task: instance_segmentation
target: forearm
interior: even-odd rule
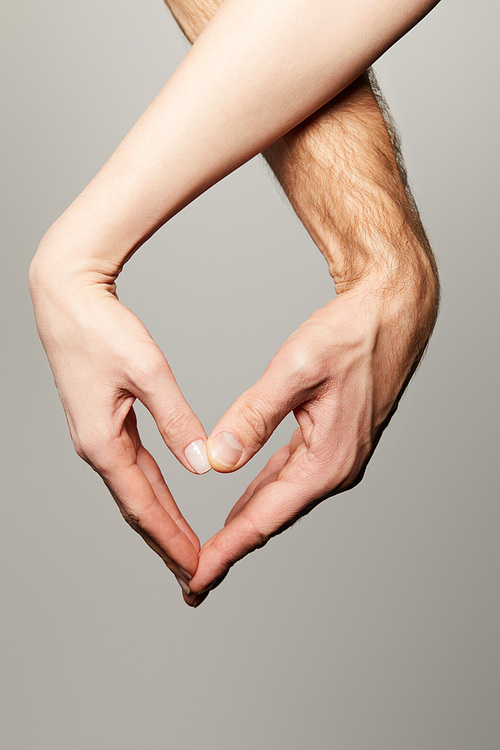
[[[417,210],[406,181],[406,176],[398,146],[391,134],[370,82],[371,73],[362,76],[331,102],[265,150],[264,154],[299,216],[326,259],[339,293],[364,276],[385,275],[396,283],[399,272],[405,272],[411,266],[416,270],[435,269],[434,260]]]
[[[408,186],[395,128],[372,73],[362,75],[339,95],[267,148],[263,153],[299,217],[326,259],[338,292],[348,289],[358,280],[369,278],[371,286],[392,292],[405,289],[404,295],[419,312],[420,347],[424,346],[434,322],[438,306],[439,286],[436,264],[416,207]],[[165,0],[183,32],[192,43],[220,5],[222,0]]]
[[[280,0],[265,4],[247,0],[226,0],[185,59],[94,180],[87,187],[49,231],[44,247],[57,248],[61,265],[87,263],[88,257],[113,278],[126,260],[157,228],[204,190],[277,139],[339,92],[436,3],[429,0],[411,3],[395,0],[381,9],[366,0],[334,6],[325,0],[315,0],[307,5],[307,15],[303,3]]]

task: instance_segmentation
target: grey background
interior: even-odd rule
[[[35,331],[27,285],[27,266],[44,231],[93,176],[189,49],[161,0],[90,0],[83,2],[5,3],[2,31],[2,314],[2,698],[1,747],[16,749],[249,748],[338,748],[342,750],[494,750],[499,742],[498,459],[498,113],[493,31],[499,23],[497,4],[443,3],[375,66],[401,132],[411,180],[440,265],[443,288],[442,311],[428,354],[358,488],[323,504],[291,530],[240,564],[199,610],[188,610],[160,560],[126,527],[102,483],[74,453],[47,362]],[[258,158],[216,186],[171,221],[130,262],[120,283],[120,296],[145,322],[166,354],[188,399],[209,431],[235,397],[256,379],[284,338],[334,292],[323,261]],[[288,439],[293,424],[286,422],[259,457],[237,475],[196,477],[185,472],[165,450],[144,410],[139,414],[144,440],[158,458],[174,494],[203,540],[213,533],[268,454]]]

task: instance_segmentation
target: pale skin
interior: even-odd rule
[[[53,371],[76,449],[102,476],[126,519],[176,574],[187,603],[195,606],[238,559],[262,544],[326,497],[357,483],[403,388],[422,353],[434,322],[437,290],[430,252],[419,223],[410,209],[381,114],[365,79],[357,82],[345,96],[268,148],[337,94],[437,3],[433,2],[329,2],[314,0],[306,5],[288,0],[260,3],[243,0],[225,0],[182,63],[97,176],[45,234],[31,266],[30,281],[39,332]],[[154,231],[202,191],[266,147],[266,156],[300,216],[325,256],[340,295],[316,313],[284,343],[259,382],[233,405],[214,429],[206,445],[211,464],[219,471],[235,471],[256,453],[285,414],[293,410],[299,425],[289,445],[280,450],[237,502],[224,527],[200,550],[198,539],[180,513],[153,458],[141,444],[132,405],[137,397],[150,410],[168,447],[187,469],[201,473],[209,467],[204,451],[205,431],[181,394],[165,358],[139,320],[117,300],[115,282],[124,263]],[[172,2],[172,10],[190,19],[192,39],[218,6],[197,4]],[[231,433],[232,455],[221,454],[220,432]],[[344,194],[331,189],[341,177],[350,187]],[[312,154],[312,168],[300,169]]]

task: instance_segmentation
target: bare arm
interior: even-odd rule
[[[398,283],[429,286],[430,303],[428,312],[421,311],[425,330],[432,326],[438,305],[438,280],[436,263],[409,187],[396,129],[373,73],[364,73],[341,93],[265,149],[263,153],[296,212],[325,258],[338,293],[345,290],[362,277],[377,275],[388,288]],[[223,0],[164,0],[190,42],[194,42]],[[422,344],[428,339],[424,333]]]
[[[167,445],[186,468],[202,473],[207,467],[204,430],[186,403],[163,356],[140,321],[117,300],[115,282],[124,263],[155,230],[201,192],[307,117],[359,75],[377,56],[422,17],[436,2],[392,0],[383,4],[362,0],[334,4],[323,0],[308,2],[306,18],[303,3],[284,1],[226,0],[183,62],[94,179],[45,234],[31,267],[30,281],[38,328],[52,367],[76,449],[102,476],[127,520],[165,560],[186,585],[197,566],[198,540],[181,516],[152,457],[140,442],[132,406],[138,397],[150,410]]]
[[[289,444],[277,452],[236,503],[223,529],[202,548],[198,571],[192,585],[193,592],[209,590],[238,559],[290,525],[322,499],[356,484],[422,355],[437,314],[439,288],[436,265],[409,188],[395,130],[373,76],[365,73],[341,94],[266,149],[263,153],[296,211],[326,259],[339,297],[314,315],[281,347],[259,382],[237,400],[214,429],[208,441],[210,460],[219,471],[231,471],[245,464],[265,442],[281,419],[293,409],[299,426]],[[216,0],[166,0],[186,35],[193,41],[220,3]],[[188,603],[198,606],[205,594],[185,596]],[[220,438],[230,433],[230,445]]]
[[[67,268],[71,262],[77,267],[117,274],[123,263],[156,229],[200,193],[266,147],[339,93],[436,4],[436,0],[386,0],[382,3],[371,0],[346,0],[334,3],[329,0],[311,0],[306,4],[297,0],[226,0],[195,42],[190,52],[96,177],[50,229],[37,256],[60,257]]]

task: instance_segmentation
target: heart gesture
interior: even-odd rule
[[[292,524],[322,500],[357,484],[423,353],[436,319],[439,291],[436,265],[406,181],[392,121],[372,76],[362,72],[437,3],[430,0],[392,0],[382,7],[367,0],[333,4],[324,0],[301,3],[279,0],[257,5],[251,0],[227,0],[218,11],[219,0],[166,0],[194,47],[97,175],[45,234],[30,268],[30,284],[38,330],[52,369],[77,453],[101,475],[126,520],[162,558],[177,579],[187,603],[196,607],[237,561]],[[183,397],[165,357],[139,319],[117,299],[116,284],[124,263],[162,224],[203,191],[259,152],[264,154],[294,208],[328,263],[338,296],[315,313],[284,342],[260,379],[229,408],[209,437]],[[287,414],[294,413],[298,426],[288,445],[278,450],[233,507],[224,526],[203,547],[178,508],[155,460],[141,443],[133,407],[137,398],[149,409],[167,446],[187,470],[202,474],[212,468],[223,473],[240,469],[257,453]]]

